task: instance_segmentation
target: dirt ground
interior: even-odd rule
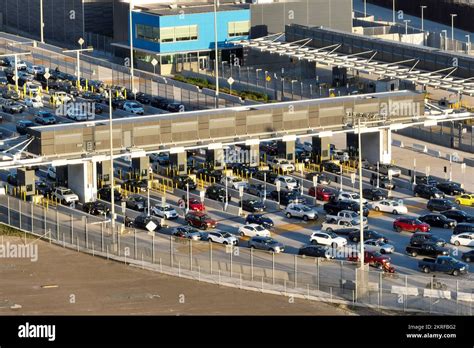
[[[2,282],[0,289],[0,315],[77,315],[81,314],[100,315],[352,315],[351,311],[326,304],[296,299],[291,304],[287,297],[270,295],[223,287],[167,276],[87,255],[38,241],[38,260],[32,263],[30,259],[6,258],[0,259],[0,278]],[[24,243],[19,237],[3,237],[5,243]]]

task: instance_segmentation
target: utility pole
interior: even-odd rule
[[[76,53],[77,67],[77,84],[76,82],[78,89],[80,86],[80,80],[81,76],[80,67],[80,53],[83,52],[92,52],[94,49],[91,47],[87,47],[89,48],[84,48],[69,50],[64,50],[63,53]],[[84,41],[81,37],[78,41],[82,48],[82,46],[84,43]]]
[[[215,88],[216,86],[215,95],[215,109],[219,108],[219,71],[218,50],[218,35],[217,18],[217,14],[219,6],[219,0],[214,0],[214,29],[215,51]]]

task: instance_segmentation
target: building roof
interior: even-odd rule
[[[159,4],[155,4],[143,6],[135,6],[136,9],[140,9],[142,12],[156,15],[161,16],[173,16],[183,14],[194,14],[203,13],[214,12],[214,8],[213,4],[208,3],[194,4],[190,5],[183,5],[173,6],[173,8],[168,5]],[[245,10],[250,8],[250,4],[242,4],[228,3],[226,4],[221,4],[218,8],[218,12],[229,11]]]

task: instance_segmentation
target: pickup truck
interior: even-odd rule
[[[343,210],[336,213],[338,214],[332,215],[326,215],[326,221],[329,222],[336,222],[341,221],[352,222],[354,221],[358,224],[360,224],[360,218],[358,212],[347,210]],[[368,223],[366,217],[363,217],[363,222],[365,227]]]
[[[424,243],[420,245],[410,245],[406,247],[406,253],[412,256],[415,257],[418,255],[421,255],[433,257],[437,257],[439,255],[449,255],[449,249],[446,248],[438,245],[434,243]]]
[[[456,276],[468,273],[468,265],[450,256],[439,256],[435,259],[425,258],[418,263],[418,268],[425,273],[436,272],[440,272],[450,274]]]
[[[352,232],[359,229],[359,224],[358,224],[354,221],[346,221],[340,220],[336,222],[333,220],[329,220],[331,221],[326,221],[322,223],[321,230],[323,231],[330,232],[334,232],[338,234],[345,234],[347,235]]]

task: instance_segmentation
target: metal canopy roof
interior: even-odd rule
[[[457,70],[457,67],[451,67],[432,72],[430,71],[414,70],[419,61],[415,59],[406,60],[398,62],[390,63],[373,60],[377,53],[376,51],[369,51],[348,55],[336,53],[336,50],[340,48],[342,44],[334,45],[321,48],[313,48],[305,47],[312,39],[308,39],[291,42],[285,42],[281,39],[284,34],[276,34],[265,37],[251,40],[230,41],[235,45],[257,49],[263,52],[268,52],[314,62],[325,65],[343,67],[369,74],[374,74],[383,77],[395,78],[410,81],[416,84],[444,90],[451,92],[472,96],[474,95],[474,82],[466,82],[473,79],[474,77],[467,79],[455,78],[450,76]],[[367,58],[361,57],[363,55],[371,56]],[[411,63],[411,67],[407,66]]]

